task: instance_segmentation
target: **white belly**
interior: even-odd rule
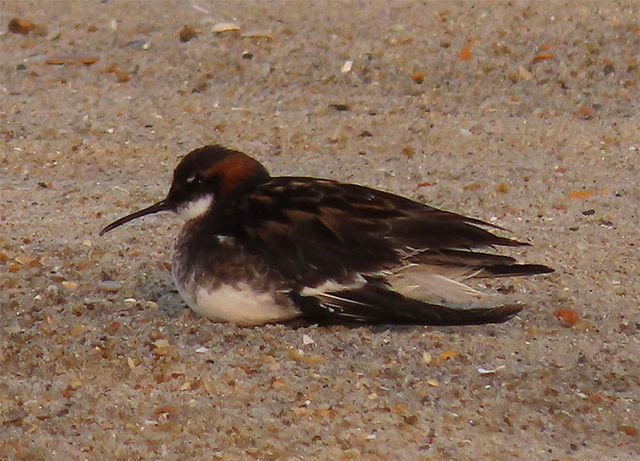
[[[273,293],[259,292],[253,289],[246,283],[242,282],[236,285],[222,284],[214,289],[197,288],[191,296],[179,288],[181,296],[193,310],[215,321],[229,322],[243,326],[254,325],[283,321],[300,316],[300,312],[291,305],[283,306],[276,300]]]

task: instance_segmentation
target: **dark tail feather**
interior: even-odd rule
[[[555,270],[545,265],[533,264],[516,264],[516,260],[509,256],[478,252],[457,250],[442,249],[444,250],[426,250],[410,256],[408,259],[412,262],[418,263],[449,266],[465,266],[477,270],[482,269],[482,271],[472,277],[478,278],[510,276],[517,276],[541,274],[553,272]]]
[[[296,294],[292,296],[295,303],[303,312],[305,317],[318,321],[324,321],[332,323],[349,322],[385,324],[411,324],[444,326],[449,325],[466,325],[496,323],[501,323],[509,319],[522,310],[522,306],[513,304],[487,308],[458,309],[439,305],[426,303],[405,297],[397,293],[373,284],[368,284],[361,289],[327,294],[316,297],[307,297]]]
[[[461,250],[443,249],[437,250],[423,250],[408,258],[412,262],[427,264],[469,266],[474,267],[478,267],[497,265],[510,265],[516,262],[515,258],[509,256],[487,253]]]
[[[554,269],[547,266],[535,264],[515,264],[511,265],[501,265],[485,266],[482,271],[474,277],[480,278],[497,277],[518,276],[540,274],[554,272]]]

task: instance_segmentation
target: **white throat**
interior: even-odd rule
[[[178,207],[177,211],[178,215],[187,221],[192,220],[198,218],[202,216],[208,211],[212,204],[214,199],[213,194],[208,194],[188,202]]]

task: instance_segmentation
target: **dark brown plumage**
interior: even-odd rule
[[[513,257],[478,251],[498,246],[522,247],[525,243],[498,236],[486,229],[496,227],[476,219],[436,209],[402,197],[362,186],[306,177],[271,177],[261,164],[244,154],[218,146],[208,146],[189,153],[175,169],[173,183],[167,197],[157,204],[116,221],[103,229],[104,233],[132,219],[162,210],[178,211],[188,219],[178,239],[173,274],[180,292],[191,307],[211,318],[243,324],[257,324],[303,316],[314,319],[385,323],[405,323],[445,325],[502,322],[522,309],[519,305],[466,309],[443,305],[428,298],[440,299],[440,292],[464,297],[479,294],[463,282],[472,278],[541,274],[553,271],[544,265],[517,263]]]

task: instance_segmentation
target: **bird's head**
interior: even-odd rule
[[[259,162],[240,152],[232,150],[216,145],[202,147],[195,150],[186,155],[175,168],[171,187],[165,199],[148,207],[123,217],[111,223],[100,231],[100,235],[132,220],[146,215],[163,211],[175,211],[187,220],[198,218],[206,213],[220,201],[241,193],[269,179],[269,173]]]

